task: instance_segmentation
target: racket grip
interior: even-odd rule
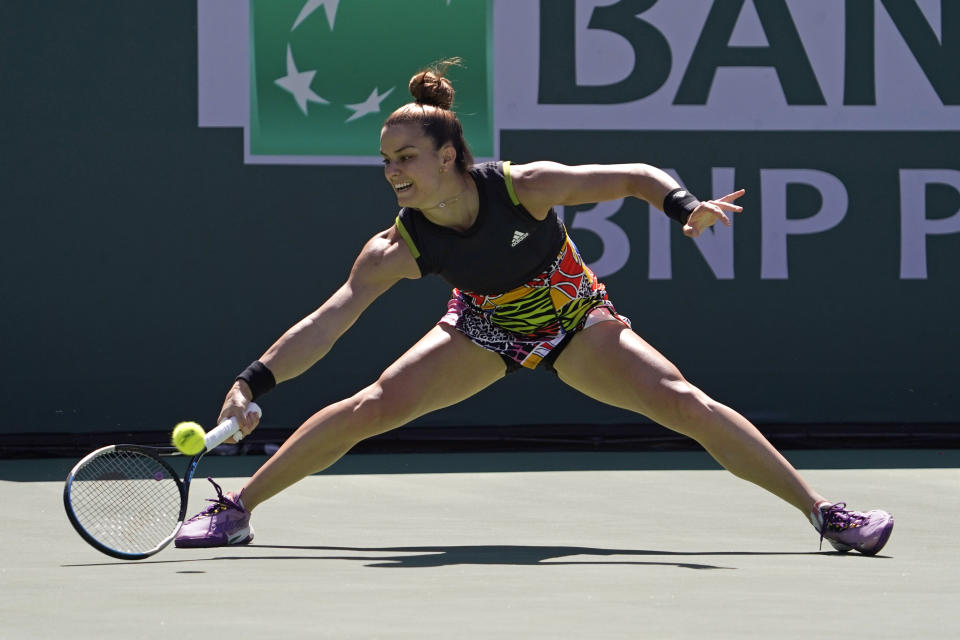
[[[224,442],[225,440],[238,433],[239,429],[239,425],[236,419],[232,417],[220,423],[217,427],[206,433],[204,438],[206,451],[210,451]],[[256,403],[252,402],[248,406],[246,414],[256,413],[258,416],[262,416],[262,410]]]

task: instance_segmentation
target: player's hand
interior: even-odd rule
[[[224,442],[233,444],[239,442],[242,438],[247,436],[259,425],[260,415],[256,412],[248,413],[248,408],[251,401],[251,392],[244,381],[236,381],[230,389],[227,394],[217,421],[217,425],[232,417],[236,419],[240,427],[240,432]]]
[[[715,224],[718,220],[728,227],[732,224],[726,212],[733,212],[737,213],[742,211],[742,207],[732,202],[745,194],[744,188],[715,200],[701,201],[697,208],[692,212],[683,228],[684,235],[695,239],[706,229]]]

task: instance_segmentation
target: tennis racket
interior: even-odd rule
[[[128,560],[136,560],[146,558],[160,551],[173,540],[183,523],[186,514],[189,486],[202,456],[239,432],[239,426],[235,418],[229,418],[205,435],[205,449],[190,459],[182,480],[174,469],[162,458],[181,454],[175,447],[152,447],[128,444],[115,444],[92,451],[75,465],[66,479],[63,497],[67,517],[80,536],[94,548],[112,557]],[[260,407],[250,402],[247,412],[262,415]]]

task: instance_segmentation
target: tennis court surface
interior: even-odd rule
[[[62,511],[62,481],[74,460],[0,460],[0,495],[6,516],[0,525],[0,638],[165,638],[189,636],[247,638],[663,638],[960,637],[960,450],[852,451],[787,451],[814,488],[857,509],[883,508],[895,514],[896,528],[887,547],[875,558],[818,550],[818,536],[797,512],[761,490],[717,469],[705,454],[685,452],[631,453],[538,453],[349,455],[328,473],[310,477],[256,510],[256,538],[250,546],[200,550],[167,549],[140,562],[122,562],[98,553],[77,537]],[[227,489],[237,489],[263,458],[211,456],[202,463],[191,491],[191,513],[213,492],[202,476],[212,475]]]

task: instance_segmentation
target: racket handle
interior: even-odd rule
[[[208,452],[221,444],[226,440],[239,432],[239,425],[236,419],[232,417],[221,423],[209,432],[205,434],[205,448]],[[246,412],[247,416],[255,412],[258,416],[262,416],[262,410],[256,403],[250,402]]]

